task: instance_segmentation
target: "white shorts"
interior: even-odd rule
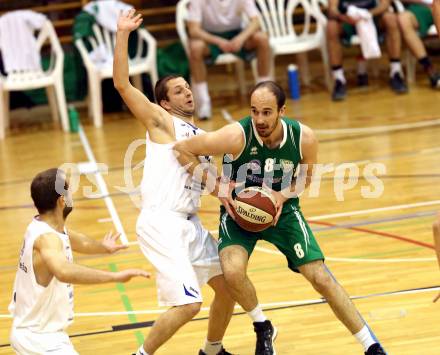
[[[80,355],[75,350],[68,336],[65,332],[37,333],[24,328],[19,328],[19,329],[12,327],[10,337],[11,345],[17,355]]]
[[[157,271],[157,276],[156,280],[158,293],[158,301],[160,306],[175,306],[193,303],[202,302],[201,287],[213,277],[222,274],[217,248],[217,242],[203,226],[197,216],[193,215],[189,216],[175,212],[143,210],[138,218],[136,229],[141,250]]]

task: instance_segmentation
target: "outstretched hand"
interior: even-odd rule
[[[117,243],[119,238],[120,238],[120,233],[114,233],[113,231],[109,231],[105,236],[102,242],[102,244],[108,253],[112,254],[122,249],[124,249],[128,248],[128,245],[120,244]]]
[[[139,27],[143,20],[141,14],[139,14],[135,15],[136,11],[135,9],[132,9],[124,13],[121,11],[118,19],[117,28],[118,31],[126,31],[130,32],[135,30]]]
[[[127,270],[116,272],[114,276],[115,276],[115,282],[125,282],[129,281],[134,277],[140,277],[149,278],[151,277],[150,273],[140,269],[127,269]]]

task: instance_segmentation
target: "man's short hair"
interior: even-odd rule
[[[52,168],[37,174],[32,181],[31,186],[31,196],[35,206],[40,214],[42,214],[55,209],[57,201],[62,194],[60,190],[67,190],[67,184],[65,174],[62,170],[56,168]],[[60,189],[56,187],[60,185]]]
[[[273,81],[264,81],[259,83],[254,87],[250,93],[250,97],[257,90],[261,88],[266,88],[271,92],[273,93],[276,99],[277,103],[277,107],[278,111],[285,105],[286,100],[286,96],[284,91],[278,84]]]
[[[168,93],[168,88],[167,83],[171,80],[182,77],[178,75],[168,75],[158,80],[155,86],[155,95],[156,103],[160,105],[161,101],[164,100],[168,101],[169,100]]]

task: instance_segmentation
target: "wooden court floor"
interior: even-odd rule
[[[438,291],[440,273],[434,256],[431,226],[434,214],[440,207],[440,95],[422,84],[412,88],[410,95],[394,96],[382,82],[365,90],[352,89],[346,102],[334,104],[322,90],[304,95],[299,102],[288,101],[287,116],[296,118],[314,129],[320,141],[319,163],[332,165],[340,174],[343,168],[358,169],[360,177],[348,191],[335,193],[335,171],[323,175],[317,196],[302,196],[302,208],[327,258],[327,265],[351,296],[363,316],[390,354],[415,355],[440,354],[440,304],[433,304],[432,299]],[[86,198],[81,188],[92,187],[88,194],[99,193],[94,175],[82,176],[73,211],[68,221],[69,227],[87,233],[94,238],[101,238],[119,219],[131,245],[129,249],[114,256],[76,256],[76,262],[95,268],[118,270],[131,267],[153,270],[136,245],[135,224],[139,211],[136,205],[140,196],[125,181],[133,179],[133,186],[139,185],[142,169],[138,166],[144,155],[144,146],[138,147],[124,170],[124,157],[132,141],[144,138],[144,129],[127,113],[106,115],[103,129],[93,128],[81,110],[85,136],[66,134],[52,127],[46,113],[30,115],[29,120],[47,120],[48,124],[35,123],[34,128],[11,133],[0,147],[0,354],[12,354],[8,344],[11,321],[7,311],[21,241],[26,227],[35,212],[29,194],[29,183],[38,171],[67,163],[84,163],[93,159],[109,168],[101,174],[109,193],[108,198]],[[276,347],[278,354],[362,354],[362,348],[336,319],[317,293],[300,276],[289,271],[283,257],[269,244],[261,242],[250,259],[249,274],[256,287],[260,302],[279,331]],[[157,307],[154,279],[96,286],[75,286],[75,321],[68,330],[76,349],[82,354],[132,354],[149,331],[151,324],[162,310]],[[185,325],[157,354],[196,354],[205,340],[208,314],[205,308],[192,323]],[[253,354],[255,340],[250,319],[237,308],[224,339],[225,346],[232,354]],[[215,118],[199,125],[207,131],[225,125],[224,110],[235,120],[248,114],[247,104],[231,98],[216,101]],[[200,216],[207,228],[217,233],[218,201],[204,196]],[[362,198],[362,191],[371,187],[371,174],[375,174],[383,185],[383,193],[373,198]],[[209,306],[212,294],[206,287],[204,308]],[[371,171],[371,162],[383,168]],[[112,219],[109,207],[112,203],[115,207]]]

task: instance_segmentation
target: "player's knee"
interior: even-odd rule
[[[235,269],[231,267],[224,270],[224,276],[227,286],[235,289],[239,289],[242,284],[243,286],[244,280],[245,282],[246,275],[244,271],[237,269]]]
[[[329,274],[323,269],[318,269],[314,274],[311,279],[311,282],[315,290],[321,294],[325,294],[332,286],[333,282],[333,280]]]
[[[190,40],[189,43],[189,55],[191,59],[203,59],[203,55],[205,47],[205,43],[203,41],[199,40]]]
[[[412,27],[410,15],[408,12],[404,12],[398,15],[398,24],[402,31],[405,31],[411,28]]]
[[[194,318],[200,311],[201,307],[201,303],[199,302],[196,303],[188,304],[181,306],[182,308],[183,306],[188,316],[188,318]]]
[[[386,28],[387,31],[398,31],[399,29],[398,20],[396,15],[392,13],[386,13],[383,17],[384,24]]]
[[[257,47],[262,48],[269,48],[269,39],[266,33],[260,31],[256,33],[255,33],[253,37],[257,45]]]

